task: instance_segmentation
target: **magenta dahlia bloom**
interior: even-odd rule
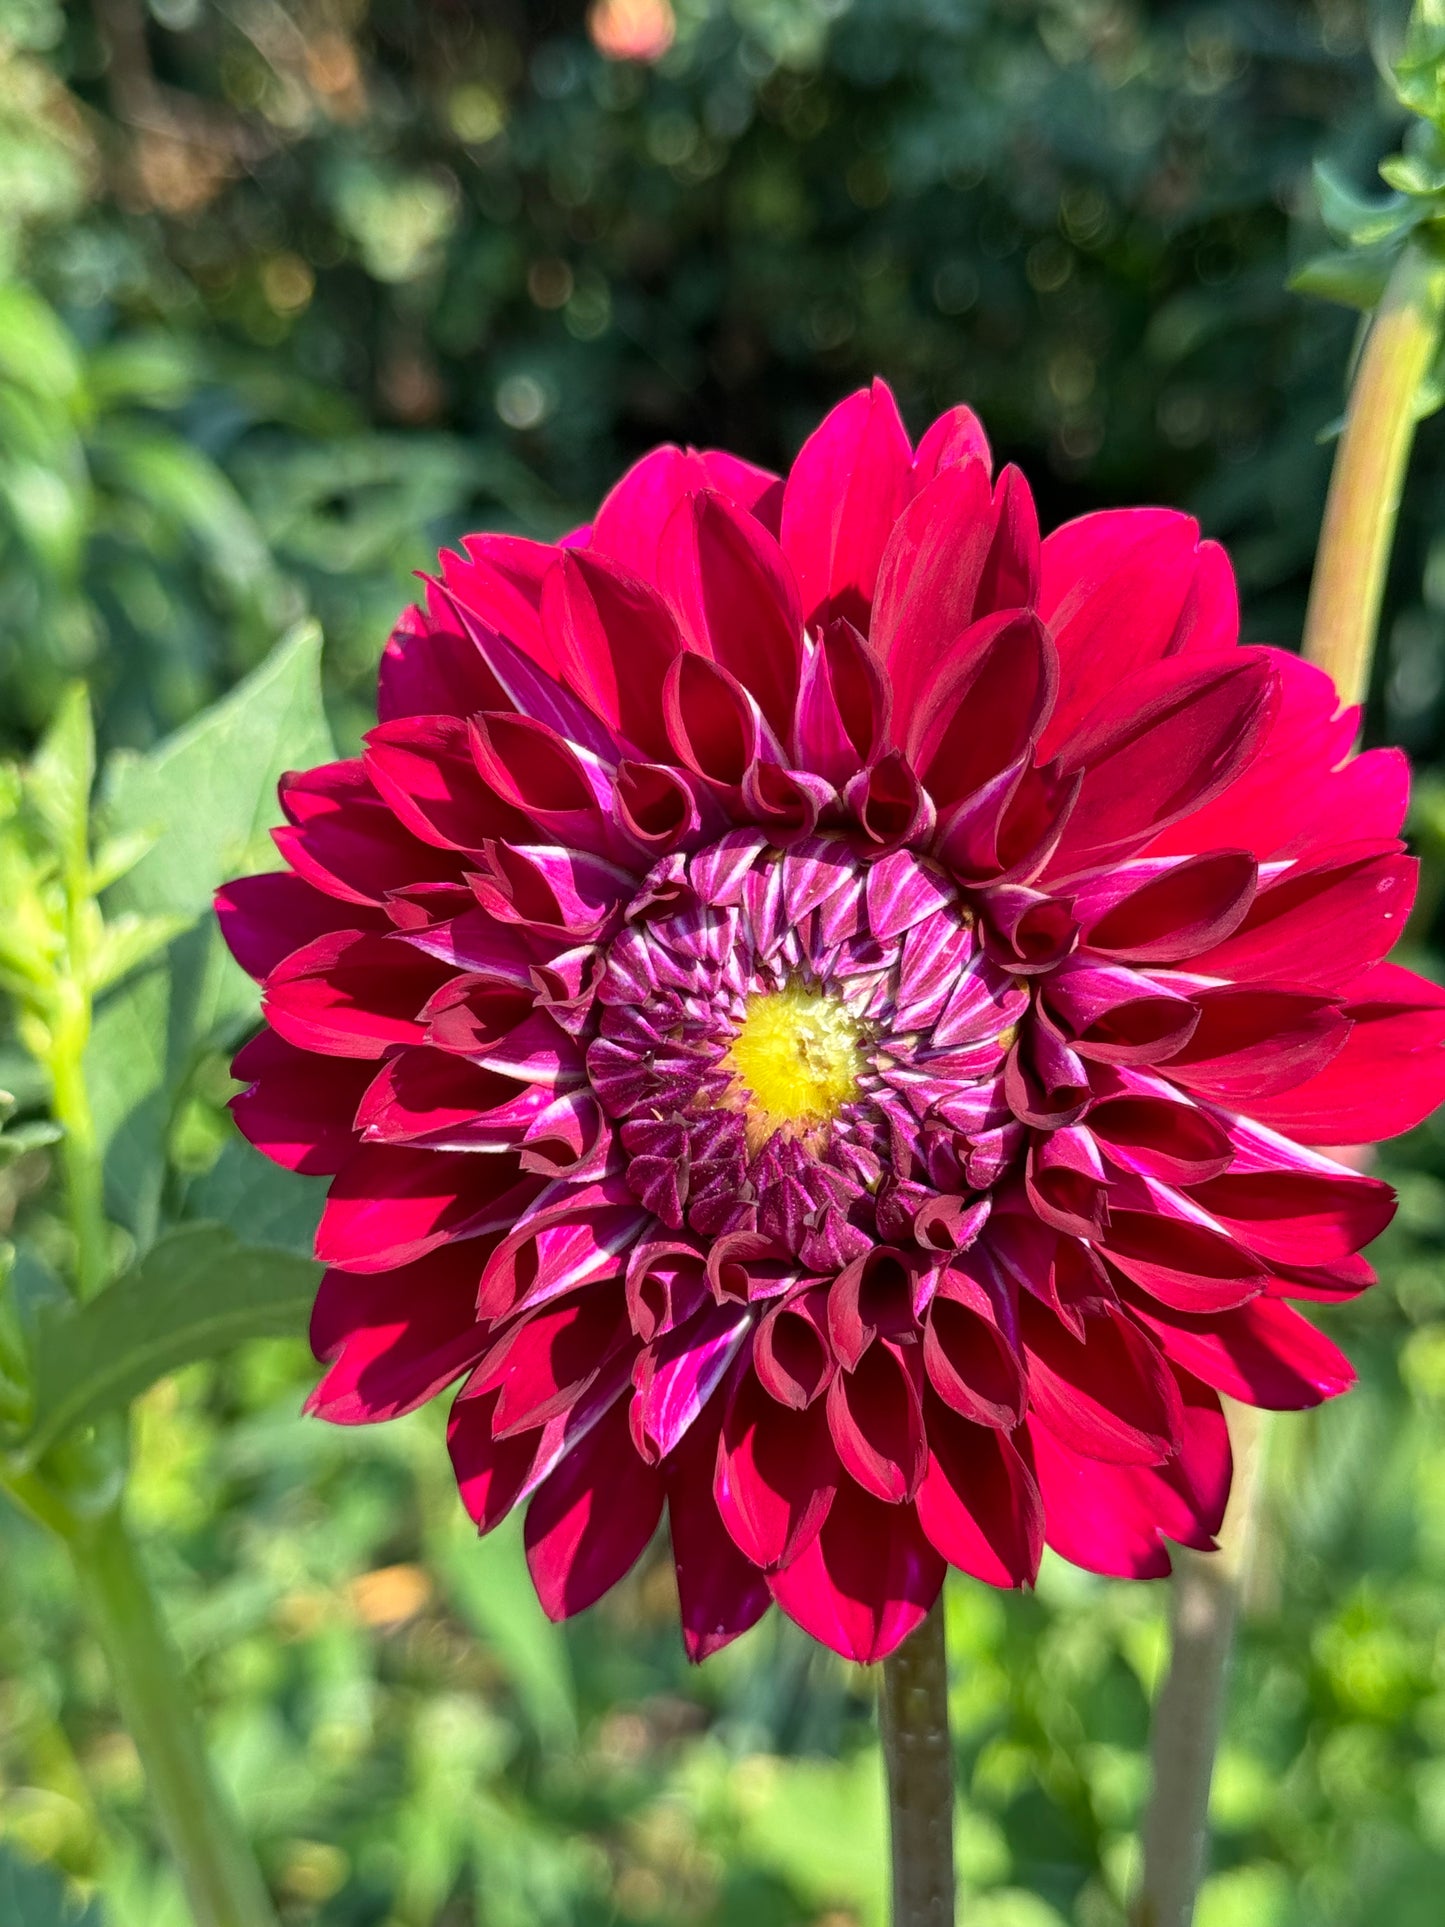
[[[1000,1587],[1030,1583],[1045,1544],[1092,1572],[1147,1578],[1169,1571],[1165,1540],[1210,1547],[1231,1480],[1220,1392],[1266,1408],[1306,1407],[1347,1388],[1349,1363],[1288,1301],[1340,1302],[1373,1282],[1359,1251],[1390,1219],[1392,1192],[1317,1148],[1374,1141],[1418,1123],[1445,1093],[1445,992],[1383,960],[1405,922],[1415,869],[1398,840],[1408,776],[1398,751],[1351,754],[1358,720],[1321,672],[1278,650],[1241,646],[1230,564],[1187,517],[1157,508],[1087,515],[1042,540],[1024,477],[992,466],[977,419],[957,408],[912,446],[881,382],[835,409],[781,480],[727,454],[658,449],[623,477],[588,528],[556,545],[483,534],[450,555],[387,645],[366,754],[283,780],[282,870],[228,885],[218,903],[231,949],[263,986],[267,1026],[237,1057],[239,1126],[278,1163],[333,1177],[315,1248],[325,1266],[311,1332],[326,1369],[310,1409],[342,1424],[400,1415],[460,1380],[449,1435],[461,1497],[484,1532],[523,1500],[532,1577],[553,1618],[585,1609],[630,1569],[667,1513],[687,1651],[700,1659],[778,1605],[824,1644],[860,1661],[886,1655],[926,1614],[950,1564]]]

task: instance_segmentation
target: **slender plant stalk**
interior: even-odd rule
[[[1302,654],[1333,677],[1344,703],[1360,702],[1367,693],[1387,569],[1417,418],[1417,396],[1438,352],[1445,323],[1445,263],[1427,239],[1407,243],[1365,338],[1354,372],[1344,425],[1334,463],[1306,618]],[[1191,1927],[1198,1888],[1206,1870],[1208,1801],[1237,1609],[1257,1525],[1264,1419],[1250,1408],[1231,1406],[1230,1429],[1239,1469],[1217,1554],[1178,1554],[1172,1613],[1173,1643],[1170,1670],[1156,1705],[1151,1745],[1154,1784],[1143,1832],[1143,1876],[1133,1911],[1134,1927]]]
[[[1439,347],[1445,304],[1445,262],[1429,242],[1413,239],[1402,253],[1369,329],[1358,361],[1334,463],[1305,624],[1303,654],[1332,675],[1345,703],[1362,702],[1367,690],[1390,551],[1416,424],[1416,397]]]
[[[3,1481],[12,1498],[66,1542],[107,1656],[120,1709],[144,1767],[151,1799],[187,1895],[196,1927],[278,1927],[258,1863],[212,1773],[180,1660],[171,1642],[118,1503],[107,1497],[104,1466],[90,1492],[69,1488],[63,1463],[30,1471],[11,1470]],[[60,983],[51,1022],[49,1059],[53,1112],[63,1129],[62,1162],[74,1250],[75,1281],[80,1298],[88,1299],[104,1288],[110,1277],[110,1237],[104,1211],[103,1178],[93,1112],[84,1074],[84,1054],[90,1031],[92,1002],[80,979],[84,967],[79,909],[71,903],[72,975]]]
[[[82,1587],[105,1648],[121,1710],[145,1770],[150,1796],[184,1884],[196,1927],[277,1927],[276,1917],[257,1864],[211,1772],[179,1657],[160,1618],[157,1604],[119,1510],[115,1508],[68,1539]]]
[[[58,1025],[50,1064],[53,1114],[64,1131],[60,1146],[75,1251],[75,1283],[82,1300],[93,1297],[108,1281],[110,1269],[110,1241],[104,1212],[103,1179],[92,1107],[84,1075],[84,1052],[90,1029],[89,1002],[76,999],[79,1006]]]
[[[1235,1465],[1230,1501],[1216,1553],[1177,1549],[1171,1592],[1171,1664],[1155,1707],[1151,1739],[1152,1798],[1144,1829],[1144,1879],[1132,1913],[1133,1927],[1189,1927],[1207,1856],[1209,1790],[1223,1712],[1223,1689],[1238,1607],[1256,1531],[1265,1416],[1254,1408],[1229,1402],[1227,1412]]]
[[[956,1915],[953,1846],[954,1793],[952,1755],[948,1723],[946,1644],[943,1605],[941,1597],[922,1624],[883,1664],[880,1710],[890,1816],[894,1927],[953,1927]]]

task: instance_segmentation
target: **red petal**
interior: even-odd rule
[[[563,680],[580,693],[597,714],[648,755],[667,758],[667,743],[660,706],[661,683],[669,663],[683,645],[676,622],[659,594],[646,583],[598,555],[582,550],[564,552],[543,586],[543,615],[553,642]]]
[[[284,870],[239,878],[222,886],[215,894],[215,908],[224,939],[240,966],[260,982],[286,957],[325,933],[341,930],[385,930],[387,921],[377,912],[324,894],[302,878]]]
[[[287,863],[325,894],[353,903],[380,906],[389,890],[431,880],[461,881],[462,863],[454,854],[423,842],[407,830],[377,794],[359,759],[322,766],[282,778],[278,794],[289,825],[272,831],[273,839]]]
[[[553,1621],[567,1618],[591,1606],[629,1571],[648,1544],[661,1517],[665,1488],[661,1471],[645,1463],[633,1449],[628,1428],[626,1400],[619,1400],[581,1442],[571,1448],[534,1494],[526,1516],[525,1536],[528,1564],[543,1609]]]
[[[381,723],[416,715],[465,717],[479,709],[497,707],[502,693],[471,638],[465,634],[440,594],[430,592],[426,610],[413,606],[403,613],[383,651],[379,668],[377,710]]]
[[[1049,757],[1122,677],[1176,652],[1182,639],[1194,647],[1231,647],[1237,639],[1237,607],[1219,579],[1222,554],[1213,544],[1201,552],[1198,525],[1188,517],[1163,508],[1096,511],[1056,529],[1042,544],[1039,614],[1050,627],[1059,652],[1062,675],[1061,698],[1040,753]],[[1201,564],[1206,578],[1202,599],[1194,593]]]
[[[264,1155],[281,1166],[308,1175],[334,1175],[356,1144],[353,1116],[375,1069],[370,1062],[314,1054],[297,1048],[265,1028],[238,1053],[232,1065],[233,1075],[250,1086],[231,1100],[230,1108],[243,1135]]]
[[[485,1250],[478,1241],[453,1244],[414,1264],[369,1276],[329,1269],[322,1276],[311,1318],[310,1337],[313,1353],[330,1366],[306,1402],[306,1411],[338,1424],[356,1424],[390,1419],[420,1407],[474,1364],[487,1345],[487,1328],[476,1319],[476,1289]]]
[[[873,647],[888,664],[893,680],[897,718],[909,718],[933,684],[938,667],[955,640],[974,621],[979,590],[996,530],[987,472],[982,463],[970,462],[942,470],[911,502],[896,523],[884,553],[878,579],[870,636]]]
[[[704,493],[688,499],[675,511],[663,534],[659,560],[660,579],[691,646],[726,669],[750,692],[779,739],[786,737],[792,719],[802,647],[802,620],[796,585],[782,552],[761,526],[714,494]]]
[[[668,1516],[684,1641],[689,1659],[698,1663],[752,1627],[772,1602],[765,1576],[740,1552],[724,1526],[713,1497],[712,1482],[719,1427],[717,1418],[704,1415],[662,1466],[668,1497]]]
[[[1308,1266],[1333,1262],[1357,1252],[1382,1232],[1395,1214],[1395,1195],[1390,1185],[1366,1176],[1317,1174],[1301,1171],[1229,1173],[1190,1187],[1190,1194],[1242,1244],[1267,1260]]]
[[[1445,990],[1393,964],[1381,963],[1342,990],[1344,1016],[1353,1024],[1345,1044],[1323,1070],[1281,1095],[1251,1099],[1249,1110],[1263,1123],[1305,1141],[1320,1144],[1358,1144],[1392,1136],[1420,1124],[1445,1097]]]
[[[1157,1349],[1123,1314],[1107,1308],[1083,1319],[1083,1340],[1074,1336],[1046,1307],[1025,1295],[1019,1304],[1032,1408],[1060,1442],[1094,1459],[1123,1464],[1159,1464],[1175,1451],[1181,1422],[1176,1386]]]
[[[530,826],[526,817],[491,791],[480,777],[472,752],[468,723],[457,718],[413,717],[381,725],[368,733],[365,766],[374,786],[405,827],[425,843],[442,848],[477,852],[494,837],[528,837]]]
[[[1194,968],[1202,974],[1237,981],[1285,980],[1337,990],[1384,956],[1401,937],[1414,899],[1419,864],[1411,857],[1391,851],[1362,853],[1356,844],[1324,861],[1291,871],[1263,888],[1239,928],[1216,948],[1195,952]]]
[[[712,450],[701,454],[666,445],[648,453],[623,476],[603,502],[592,526],[589,549],[616,561],[647,582],[658,578],[660,537],[671,514],[686,497],[706,489],[719,493],[738,508],[753,514],[771,532],[776,534],[783,486],[779,478],[736,457]]]
[[[750,1370],[737,1377],[726,1409],[719,1446],[714,1490],[721,1517],[738,1548],[758,1567],[770,1568],[787,1563],[815,1536],[833,1501],[841,1471],[821,1403],[801,1412],[789,1411],[768,1397]]]
[[[410,1262],[452,1240],[472,1237],[511,1224],[526,1201],[541,1187],[539,1179],[519,1183],[516,1166],[511,1158],[418,1151],[393,1146],[362,1146],[332,1183],[316,1237],[316,1254],[322,1261],[360,1272],[382,1271]]]
[[[1238,1308],[1196,1318],[1171,1308],[1134,1301],[1132,1314],[1151,1328],[1170,1357],[1205,1383],[1240,1401],[1271,1410],[1306,1409],[1348,1390],[1356,1378],[1352,1366],[1336,1346],[1295,1310],[1273,1297],[1260,1297]]]
[[[844,1657],[864,1664],[885,1658],[921,1623],[941,1591],[946,1563],[927,1539],[912,1506],[885,1505],[845,1480],[823,1529],[785,1569],[769,1580],[775,1601],[806,1631]]]
[[[996,1587],[1017,1587],[1033,1583],[1043,1548],[1044,1510],[1032,1473],[1011,1439],[996,1429],[976,1425],[934,1400],[928,1405],[929,1466],[917,1499],[918,1520],[930,1541],[949,1564]]]
[[[449,974],[447,967],[399,938],[336,931],[320,937],[287,957],[267,978],[262,1009],[275,1030],[299,1048],[334,1055],[376,1059],[396,1044],[421,1042],[426,1028],[418,1015]]]
[[[1194,656],[1158,663],[1122,679],[1058,751],[1063,772],[1083,771],[1083,784],[1048,872],[1064,877],[1098,861],[1103,854],[1136,847],[1222,792],[1254,760],[1265,737],[1277,697],[1272,652],[1254,649],[1217,656]]]
[[[1322,1070],[1344,1048],[1350,1022],[1326,996],[1283,989],[1224,986],[1193,993],[1200,1020],[1184,1047],[1169,1057],[1165,1070],[1169,1079],[1224,1103],[1245,1100],[1251,1113],[1268,1121],[1259,1101],[1268,1094],[1291,1089]]]
[[[831,1434],[843,1469],[866,1491],[891,1504],[905,1503],[915,1495],[927,1465],[927,1447],[918,1388],[895,1347],[884,1342],[870,1346],[854,1370],[836,1373],[828,1389],[826,1407]]]
[[[912,490],[912,451],[892,395],[884,382],[877,380],[835,407],[803,445],[788,475],[783,501],[781,545],[798,581],[803,617],[808,624],[840,615],[866,630],[881,558],[891,529]]]

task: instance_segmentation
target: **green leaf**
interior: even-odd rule
[[[213,1168],[194,1181],[185,1198],[186,1217],[226,1224],[246,1240],[310,1256],[325,1190],[324,1180],[301,1176],[270,1163],[236,1132],[227,1139]]]
[[[14,281],[0,286],[0,374],[34,394],[53,400],[67,400],[75,394],[81,378],[81,365],[75,343],[55,313],[43,299],[31,289]]]
[[[1392,263],[1391,257],[1382,253],[1367,254],[1361,251],[1339,251],[1313,257],[1291,272],[1288,284],[1293,291],[1322,298],[1368,313],[1375,309],[1383,295]]]
[[[191,922],[191,918],[172,915],[147,917],[131,912],[123,912],[106,923],[91,955],[90,968],[92,989],[98,993],[121,980],[173,941]]]
[[[136,831],[108,838],[101,843],[92,860],[91,889],[97,894],[105,890],[131,871],[154,846],[158,839],[156,831]]]
[[[1333,238],[1347,247],[1370,246],[1389,238],[1418,219],[1419,215],[1404,196],[1381,198],[1361,194],[1327,161],[1317,161],[1312,172],[1322,221]]]
[[[95,775],[95,739],[88,692],[82,682],[69,684],[29,766],[25,786],[29,799],[70,868],[78,870],[87,850],[89,802]]]
[[[301,626],[227,696],[147,755],[119,754],[107,765],[100,798],[107,832],[113,836],[150,835],[157,839],[111,894],[122,907],[152,914],[193,915],[208,908],[214,888],[249,865],[276,867],[263,833],[279,816],[275,786],[283,771],[329,760],[334,753],[319,691],[320,634],[314,623]]]
[[[85,1901],[72,1894],[56,1871],[24,1859],[8,1846],[0,1843],[0,1920],[7,1927],[104,1927],[104,1917],[97,1900]]]
[[[1435,196],[1445,189],[1445,171],[1438,164],[1432,165],[1421,156],[1410,154],[1399,154],[1389,157],[1380,163],[1379,172],[1386,184],[1400,193],[1416,196]]]
[[[172,943],[162,964],[132,975],[98,1010],[85,1065],[106,1166],[107,1207],[145,1243],[155,1228],[170,1113],[198,1052],[209,1039],[231,1036],[256,1008],[257,989],[228,956],[210,913],[211,897],[217,885],[242,871],[276,866],[266,827],[279,818],[275,786],[282,771],[329,760],[334,753],[319,691],[320,633],[310,624],[296,631],[229,695],[146,756],[116,756],[106,768],[101,787],[103,823],[131,865],[105,894],[107,916],[171,917],[195,925]]]
[[[165,1235],[136,1266],[98,1296],[70,1314],[42,1316],[34,1343],[34,1418],[24,1449],[31,1462],[74,1427],[127,1404],[156,1381],[197,1360],[217,1356],[252,1338],[304,1335],[321,1267],[290,1252],[241,1244],[229,1230],[219,1225],[191,1225]]]

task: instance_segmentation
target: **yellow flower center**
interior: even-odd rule
[[[854,1096],[863,1064],[860,1048],[863,1027],[838,999],[795,980],[777,991],[754,993],[747,999],[744,1018],[723,1062],[736,1074],[735,1088],[748,1114],[748,1144],[754,1151],[781,1129],[798,1136],[827,1122]]]

